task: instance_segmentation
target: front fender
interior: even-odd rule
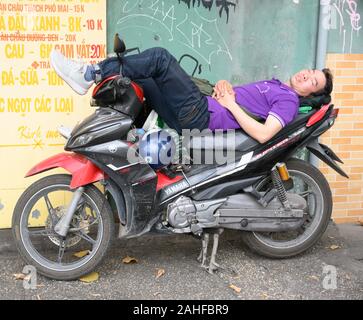
[[[86,158],[84,156],[72,153],[62,153],[51,157],[39,163],[30,170],[25,176],[28,177],[56,168],[62,168],[66,170],[72,174],[72,178],[70,187],[73,189],[104,179],[104,172],[102,171],[89,160]]]

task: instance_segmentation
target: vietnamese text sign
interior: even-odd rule
[[[50,51],[55,47],[72,59],[80,59],[87,62],[97,62],[106,58],[106,0],[29,0],[7,1],[2,0],[0,4],[0,160],[0,228],[7,228],[11,226],[11,217],[16,201],[27,186],[38,178],[24,179],[25,173],[38,162],[55,154],[63,151],[64,139],[58,134],[57,129],[60,125],[71,127],[93,111],[89,106],[90,94],[78,97],[56,74],[49,64]]]

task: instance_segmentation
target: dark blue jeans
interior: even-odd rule
[[[202,130],[208,128],[209,120],[208,103],[206,98],[190,78],[190,77],[181,67],[173,55],[163,48],[150,48],[139,54],[122,57],[122,70],[123,76],[127,77],[138,83],[143,87],[146,100],[149,104],[162,118],[170,127],[176,130],[180,133],[182,129],[197,129]],[[100,68],[102,79],[120,73],[120,65],[119,61],[116,57],[107,59],[98,64]]]

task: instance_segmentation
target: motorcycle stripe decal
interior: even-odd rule
[[[252,158],[252,162],[253,162],[261,158],[267,154],[280,147],[285,146],[295,141],[296,136],[297,137],[306,130],[305,126],[304,128],[302,128],[290,135],[289,137],[274,145],[270,148],[265,150],[262,152],[256,155]]]
[[[114,171],[117,171],[123,169],[128,168],[135,165],[139,164],[141,162],[137,162],[137,163],[130,164],[119,167],[116,167],[112,164],[108,164],[107,166]]]
[[[244,170],[250,162],[250,161],[246,159],[251,159],[253,155],[253,151],[241,157],[240,163],[244,163],[242,164],[244,165],[235,167],[235,169],[224,173],[219,175],[215,177],[202,182],[191,187],[187,188],[167,199],[160,203],[162,204],[192,189],[193,188],[197,188],[203,185],[222,178],[231,175],[240,171]],[[170,187],[168,191],[165,190],[167,194],[167,195],[171,194],[176,191]],[[185,184],[179,183],[180,187],[187,187],[188,185],[185,181]]]
[[[251,159],[253,155],[253,153],[252,151],[242,156],[240,161],[237,165],[233,164],[227,167],[219,168],[217,170],[217,177],[222,176],[226,173],[228,173],[232,170],[236,169],[237,167],[239,170],[243,170],[247,166]]]
[[[240,162],[238,163],[237,167],[240,167],[245,166],[242,168],[245,168],[250,161],[253,155],[253,152],[249,152],[251,153],[244,154],[241,158]]]

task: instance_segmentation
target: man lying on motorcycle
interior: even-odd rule
[[[233,87],[230,83],[225,80],[217,82],[212,96],[204,96],[186,72],[181,67],[173,55],[163,48],[150,48],[139,54],[122,57],[122,75],[138,82],[147,79],[155,83],[160,92],[159,103],[153,103],[153,108],[169,126],[180,133],[182,129],[214,130],[219,129],[236,129],[241,128],[254,139],[261,143],[265,143],[296,117],[299,106],[299,97],[305,97],[313,95],[329,95],[333,88],[332,75],[329,69],[317,70],[303,70],[291,77],[288,81],[284,83],[276,79],[261,81]],[[109,58],[95,65],[89,65],[68,59],[55,49],[51,54],[51,63],[57,74],[79,94],[84,95],[92,85],[120,72],[120,60],[116,57]],[[264,124],[255,120],[254,115],[265,120]],[[150,97],[154,94],[153,90],[149,90]]]

